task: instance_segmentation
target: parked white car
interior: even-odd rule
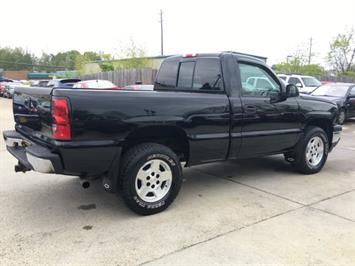
[[[251,85],[256,88],[267,88],[274,89],[275,87],[269,80],[268,78],[264,77],[249,77],[246,81],[247,84]]]
[[[278,77],[282,80],[283,80],[288,84],[292,84],[296,85],[299,89],[299,93],[309,94],[315,90],[315,89],[321,85],[321,82],[315,78],[311,76],[299,75],[291,75],[279,74]]]
[[[115,90],[119,89],[118,86],[107,80],[84,80],[86,81],[81,81],[74,84],[73,87],[73,88],[90,89],[108,89]]]

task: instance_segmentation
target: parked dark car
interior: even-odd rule
[[[13,80],[2,77],[0,77],[0,83],[3,82],[13,82]]]
[[[319,87],[314,91],[313,91],[311,95],[323,98],[333,102],[337,104],[339,109],[338,122],[339,124],[343,124],[346,120],[352,117],[355,117],[355,84],[347,83],[329,83]]]
[[[81,81],[80,79],[52,79],[54,80],[49,80],[47,84],[46,83],[46,87],[50,87],[55,88],[53,87],[60,88],[72,88],[74,84]]]
[[[104,189],[111,191],[120,191],[127,206],[137,213],[145,215],[162,211],[174,201],[182,184],[182,165],[189,166],[230,159],[250,158],[283,153],[286,160],[298,171],[305,174],[317,173],[323,168],[329,153],[339,141],[342,128],[336,122],[338,110],[337,105],[327,100],[309,96],[300,96],[297,87],[292,84],[285,86],[265,63],[257,58],[237,53],[225,52],[213,54],[202,54],[170,57],[163,62],[158,73],[153,91],[145,91],[43,88],[16,88],[14,100],[15,131],[3,132],[8,151],[19,160],[14,171],[33,171],[79,176],[86,188],[90,179],[102,177]],[[250,84],[246,81],[252,77],[267,81]]]

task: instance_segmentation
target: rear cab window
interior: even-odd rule
[[[186,88],[188,89],[192,87],[193,75],[194,74],[195,62],[181,62],[180,65],[178,77],[177,87],[182,88]]]
[[[199,57],[195,58],[190,58],[186,60],[182,58],[180,58],[173,60],[168,60],[164,61],[159,71],[156,81],[156,88],[164,90],[186,91],[193,92],[220,92],[224,91],[223,81],[221,71],[220,62],[220,58]]]
[[[157,76],[156,83],[155,85],[156,89],[172,89],[176,87],[176,83],[179,64],[179,59],[166,59],[162,64],[160,68]]]
[[[219,91],[223,91],[223,82],[221,73],[220,62],[219,58],[201,58],[197,60],[193,82],[193,90],[208,91],[213,91],[217,92]]]

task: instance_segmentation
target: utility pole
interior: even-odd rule
[[[309,52],[308,65],[310,65],[311,64],[312,52],[313,39],[311,36],[310,41],[309,48]]]
[[[161,56],[165,55],[164,54],[164,46],[163,31],[163,12],[164,11],[160,10],[160,21],[159,21],[161,25]]]

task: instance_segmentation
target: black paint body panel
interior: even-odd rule
[[[188,165],[193,165],[231,158],[245,158],[280,153],[292,149],[299,139],[307,123],[313,119],[324,119],[333,124],[336,116],[337,108],[333,103],[298,97],[292,98],[272,104],[268,98],[244,97],[240,95],[241,84],[237,65],[239,60],[259,64],[268,69],[273,77],[278,80],[275,74],[261,61],[251,57],[230,53],[207,55],[220,58],[224,88],[224,92],[219,93],[171,91],[119,91],[105,90],[26,88],[16,89],[14,101],[14,111],[17,131],[38,143],[48,147],[61,158],[63,165],[63,173],[77,175],[98,175],[109,171],[113,166],[113,162],[119,160],[123,148],[132,135],[139,130],[154,132],[174,132],[172,137],[185,138],[188,144]],[[51,97],[63,97],[69,101],[72,141],[56,141],[51,138]],[[253,105],[252,113],[248,108]],[[286,89],[281,84],[282,90]]]

